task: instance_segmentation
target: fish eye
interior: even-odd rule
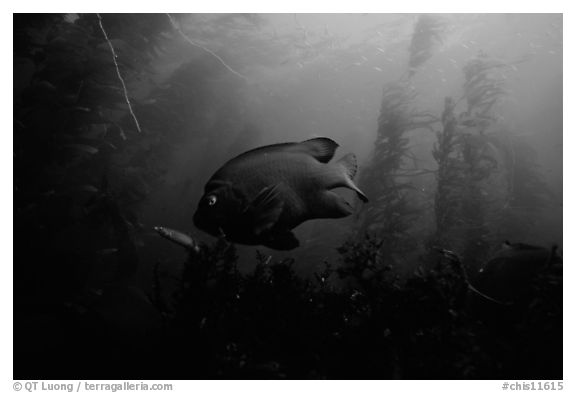
[[[208,201],[208,205],[211,206],[215,205],[217,201],[217,197],[213,195],[211,195],[207,197]]]

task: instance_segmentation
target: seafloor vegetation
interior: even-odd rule
[[[460,262],[449,254],[433,249],[410,278],[401,280],[392,267],[378,259],[378,242],[367,239],[361,242],[345,244],[340,250],[344,259],[344,267],[336,269],[329,265],[312,280],[301,279],[292,269],[292,260],[272,261],[260,254],[254,272],[242,276],[236,269],[234,247],[221,241],[212,246],[204,246],[190,256],[174,301],[169,306],[157,286],[149,299],[135,287],[109,286],[78,303],[54,305],[41,311],[51,316],[50,323],[42,322],[42,336],[50,339],[41,353],[33,347],[28,353],[22,349],[39,343],[17,341],[16,378],[78,378],[183,379],[226,378],[437,379],[562,379],[562,269],[554,264],[532,277],[530,284],[513,303],[503,304],[489,300],[469,290]],[[337,279],[346,280],[347,285],[334,285]]]

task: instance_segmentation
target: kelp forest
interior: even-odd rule
[[[563,379],[562,192],[562,14],[14,14],[13,154],[14,174],[14,379]],[[354,213],[345,218],[312,220],[295,229],[301,245],[290,252],[239,244],[203,233],[191,220],[210,176],[231,157],[266,144],[304,141],[321,135],[338,142],[337,156],[355,152],[359,166],[355,181],[370,202],[353,201]],[[352,202],[348,189],[340,193]]]

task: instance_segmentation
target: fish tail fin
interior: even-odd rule
[[[337,161],[337,164],[342,167],[346,176],[351,180],[354,179],[358,169],[356,157],[353,153],[348,153]]]
[[[343,186],[351,189],[355,191],[360,199],[364,202],[368,202],[368,199],[364,193],[354,184],[353,179],[357,173],[358,167],[356,157],[353,153],[348,153],[336,162],[344,177],[344,184],[340,184]]]

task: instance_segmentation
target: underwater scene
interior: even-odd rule
[[[273,379],[470,380],[563,378],[563,14],[198,14],[69,14],[13,14],[13,281],[14,379],[129,379],[138,380]]]

